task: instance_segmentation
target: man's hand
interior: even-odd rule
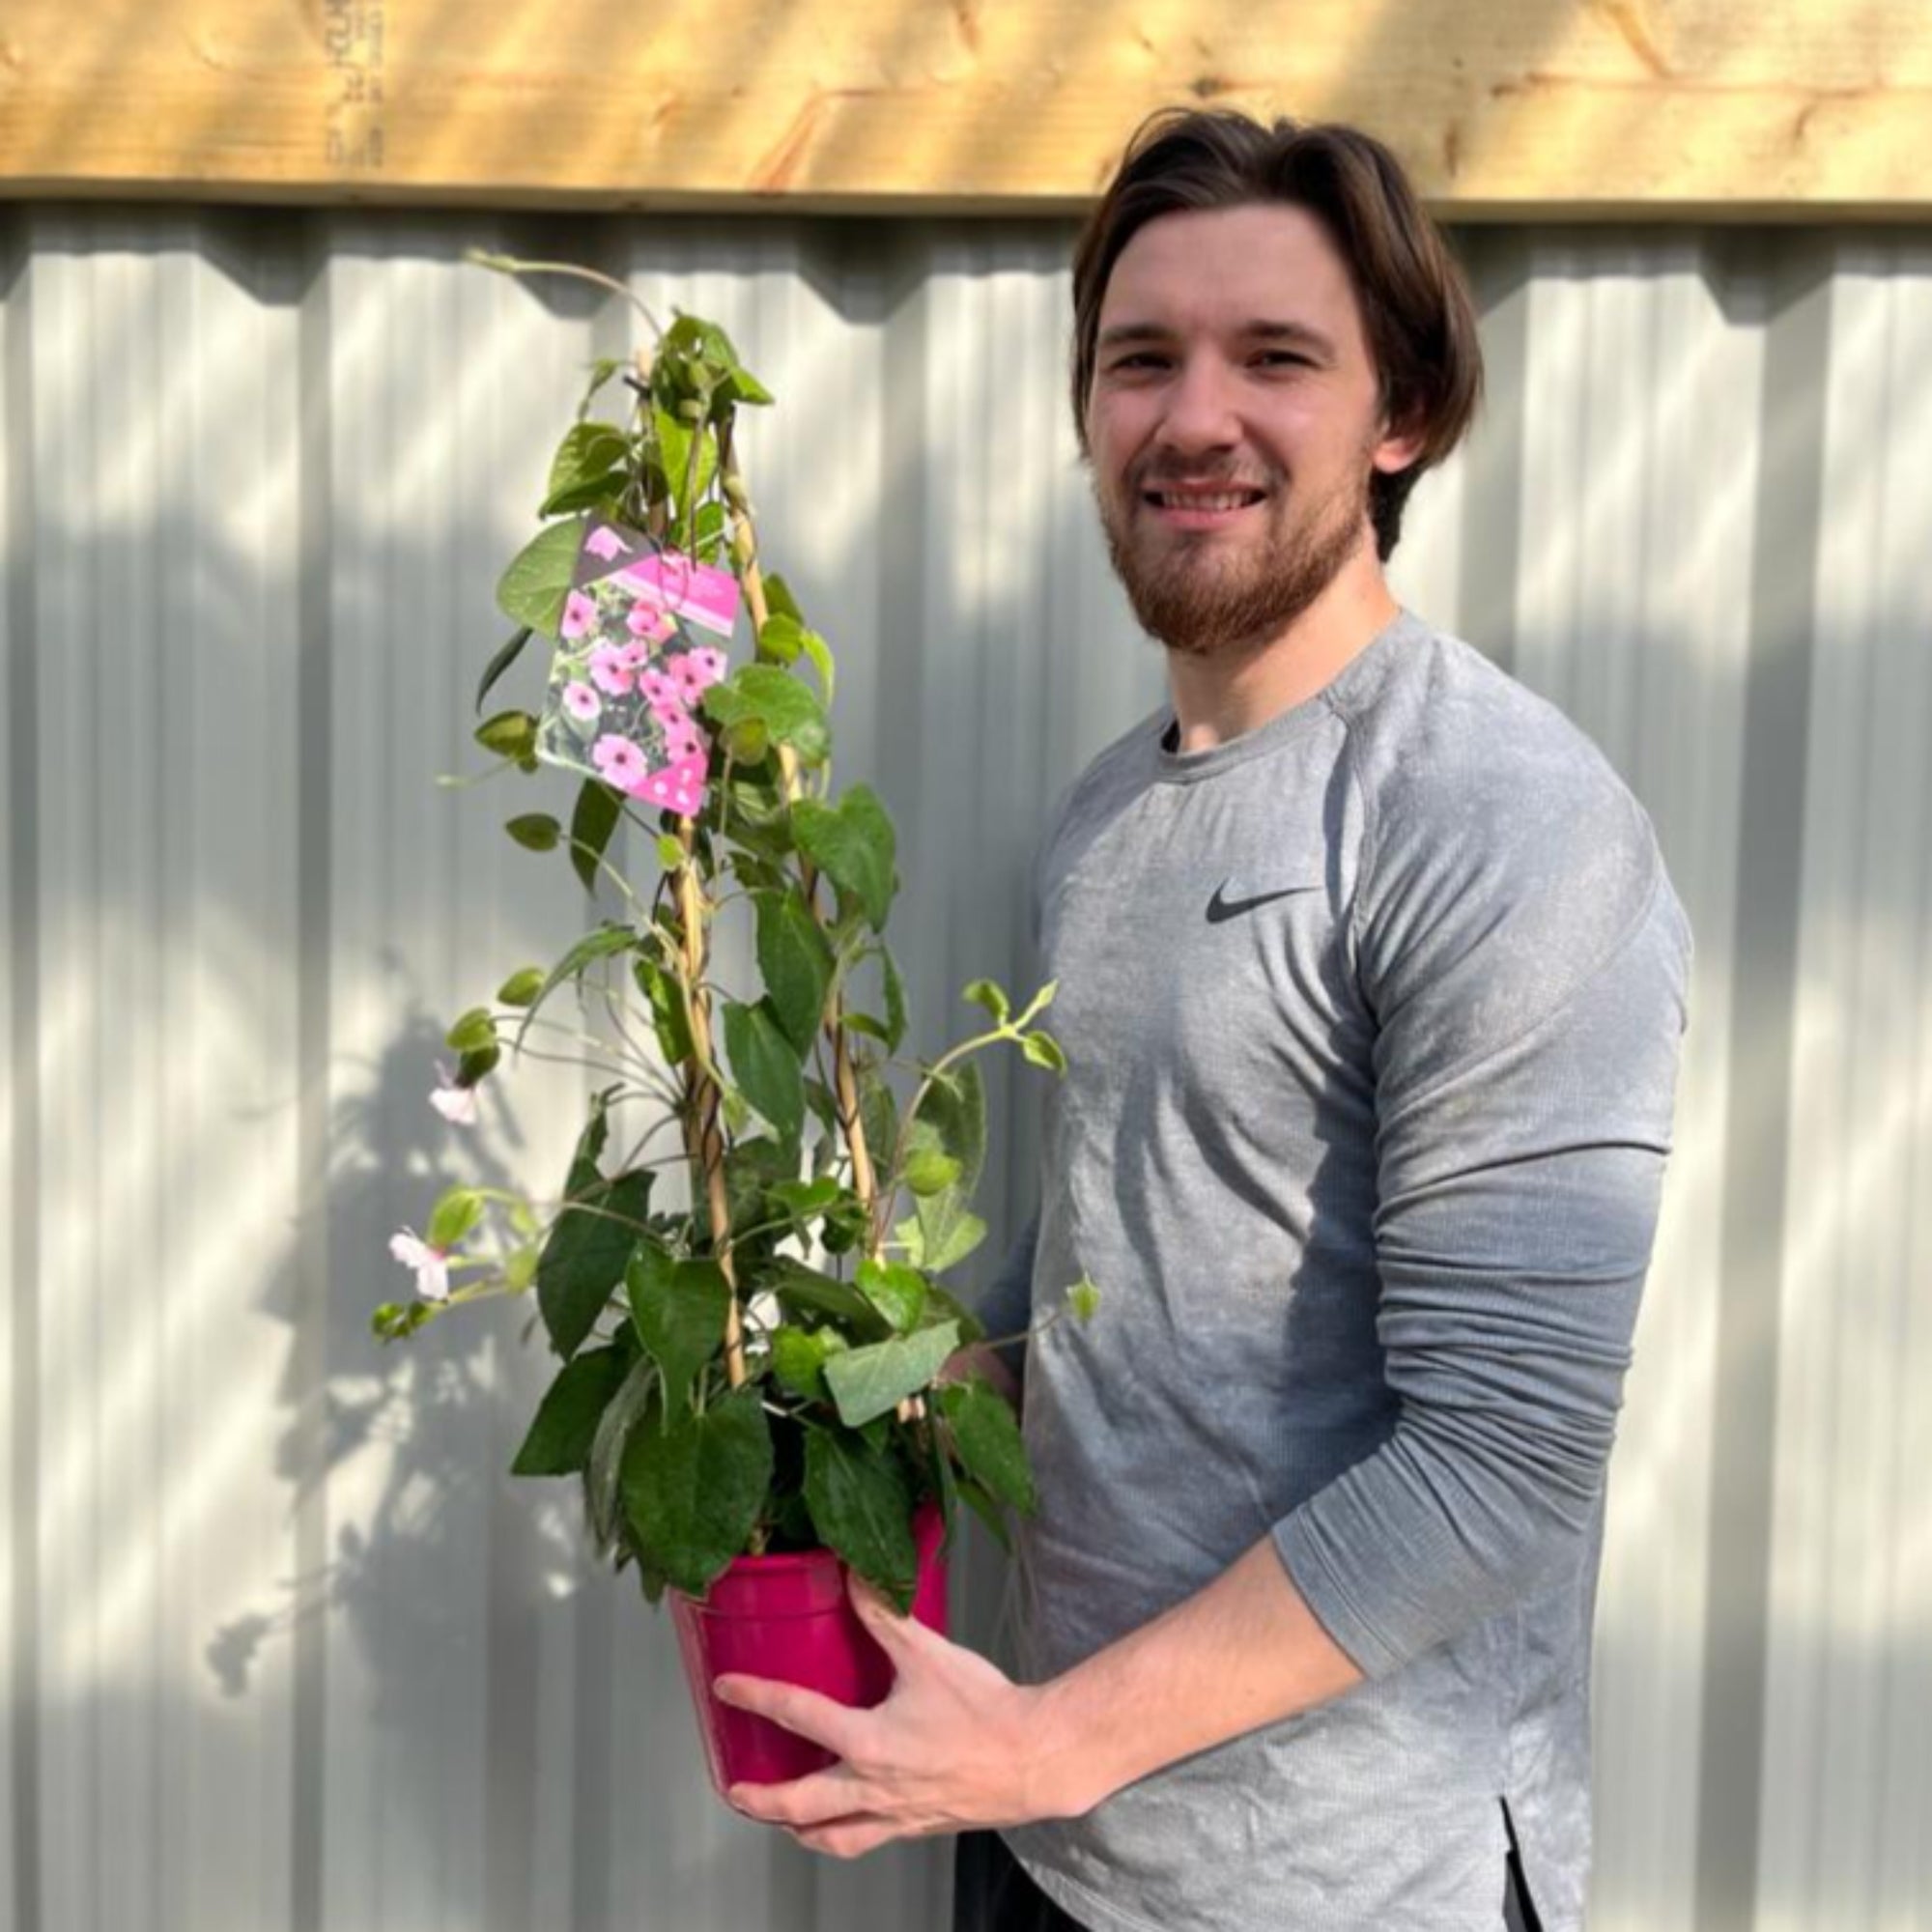
[[[749,1817],[784,1826],[807,1847],[851,1859],[897,1838],[1023,1823],[1040,1817],[1072,1815],[1052,1791],[1054,1759],[1041,1730],[1042,1691],[1015,1684],[985,1659],[897,1614],[883,1597],[854,1576],[849,1590],[856,1611],[895,1666],[897,1679],[884,1703],[858,1711],[801,1688],[735,1674],[717,1679],[714,1688],[723,1702],[760,1715],[836,1753],[842,1762],[787,1783],[732,1786],[728,1801]]]

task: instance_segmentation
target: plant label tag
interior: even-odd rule
[[[578,553],[537,729],[536,754],[549,763],[601,780],[626,795],[689,817],[701,810],[710,765],[711,738],[698,710],[702,692],[726,674],[728,663],[724,645],[701,640],[694,632],[729,641],[735,623],[740,592],[731,572],[693,560],[624,526],[594,518],[587,523]]]

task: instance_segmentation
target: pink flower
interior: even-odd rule
[[[567,684],[562,696],[563,708],[581,722],[589,722],[598,716],[602,707],[596,693],[589,685],[574,680]]]
[[[608,695],[620,696],[633,689],[634,673],[623,662],[623,649],[617,646],[607,644],[593,648],[589,656],[589,670],[592,681]]]
[[[639,687],[651,702],[667,699],[682,703],[677,683],[661,666],[652,665],[641,669],[638,679]]]
[[[600,525],[585,538],[584,549],[607,562],[621,554],[629,554],[633,547],[623,540],[611,526]]]
[[[641,670],[651,664],[653,656],[653,647],[649,642],[640,640],[617,647],[621,664],[626,668],[634,671]]]
[[[697,687],[700,691],[723,680],[727,668],[727,661],[724,650],[710,646],[700,646],[688,653],[685,662],[694,668],[700,681]]]
[[[430,1102],[444,1119],[453,1124],[474,1125],[478,1118],[478,1097],[474,1089],[458,1085],[451,1070],[442,1063],[438,1062],[440,1084],[429,1095]]]
[[[673,760],[683,760],[700,756],[706,748],[696,726],[686,720],[679,724],[667,725],[664,736],[667,752]]]
[[[695,704],[708,684],[716,681],[705,676],[702,668],[695,663],[696,653],[686,653],[668,661],[668,667],[681,696],[687,704]]]
[[[644,775],[645,767],[642,753],[634,743],[613,734],[605,734],[598,739],[592,749],[593,761],[607,781],[621,791],[634,792],[638,781]]]
[[[647,600],[639,600],[631,606],[627,618],[627,626],[631,633],[653,642],[661,641],[671,635],[675,627],[672,617],[658,606]]]
[[[390,1237],[389,1252],[398,1263],[414,1270],[416,1277],[416,1293],[425,1299],[440,1302],[447,1300],[449,1293],[447,1253],[430,1245],[406,1227]]]
[[[573,590],[566,596],[561,626],[561,636],[567,639],[578,639],[597,625],[597,608],[593,600],[580,591]]]

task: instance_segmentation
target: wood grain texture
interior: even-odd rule
[[[1434,204],[1454,215],[1915,216],[1932,210],[1932,8],[1920,0],[723,0],[675,12],[603,0],[543,5],[486,0],[10,0],[0,20],[0,193],[668,207],[773,202],[816,209],[1069,210],[1093,195],[1138,118],[1163,103],[1200,101],[1363,125],[1394,146]]]

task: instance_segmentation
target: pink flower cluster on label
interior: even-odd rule
[[[537,753],[550,762],[597,777],[629,795],[689,817],[702,809],[711,744],[700,715],[702,693],[726,675],[729,662],[723,647],[694,641],[691,625],[728,639],[735,622],[739,590],[732,574],[661,549],[640,533],[594,521],[582,539],[574,583],[564,600],[549,692],[538,727]]]

